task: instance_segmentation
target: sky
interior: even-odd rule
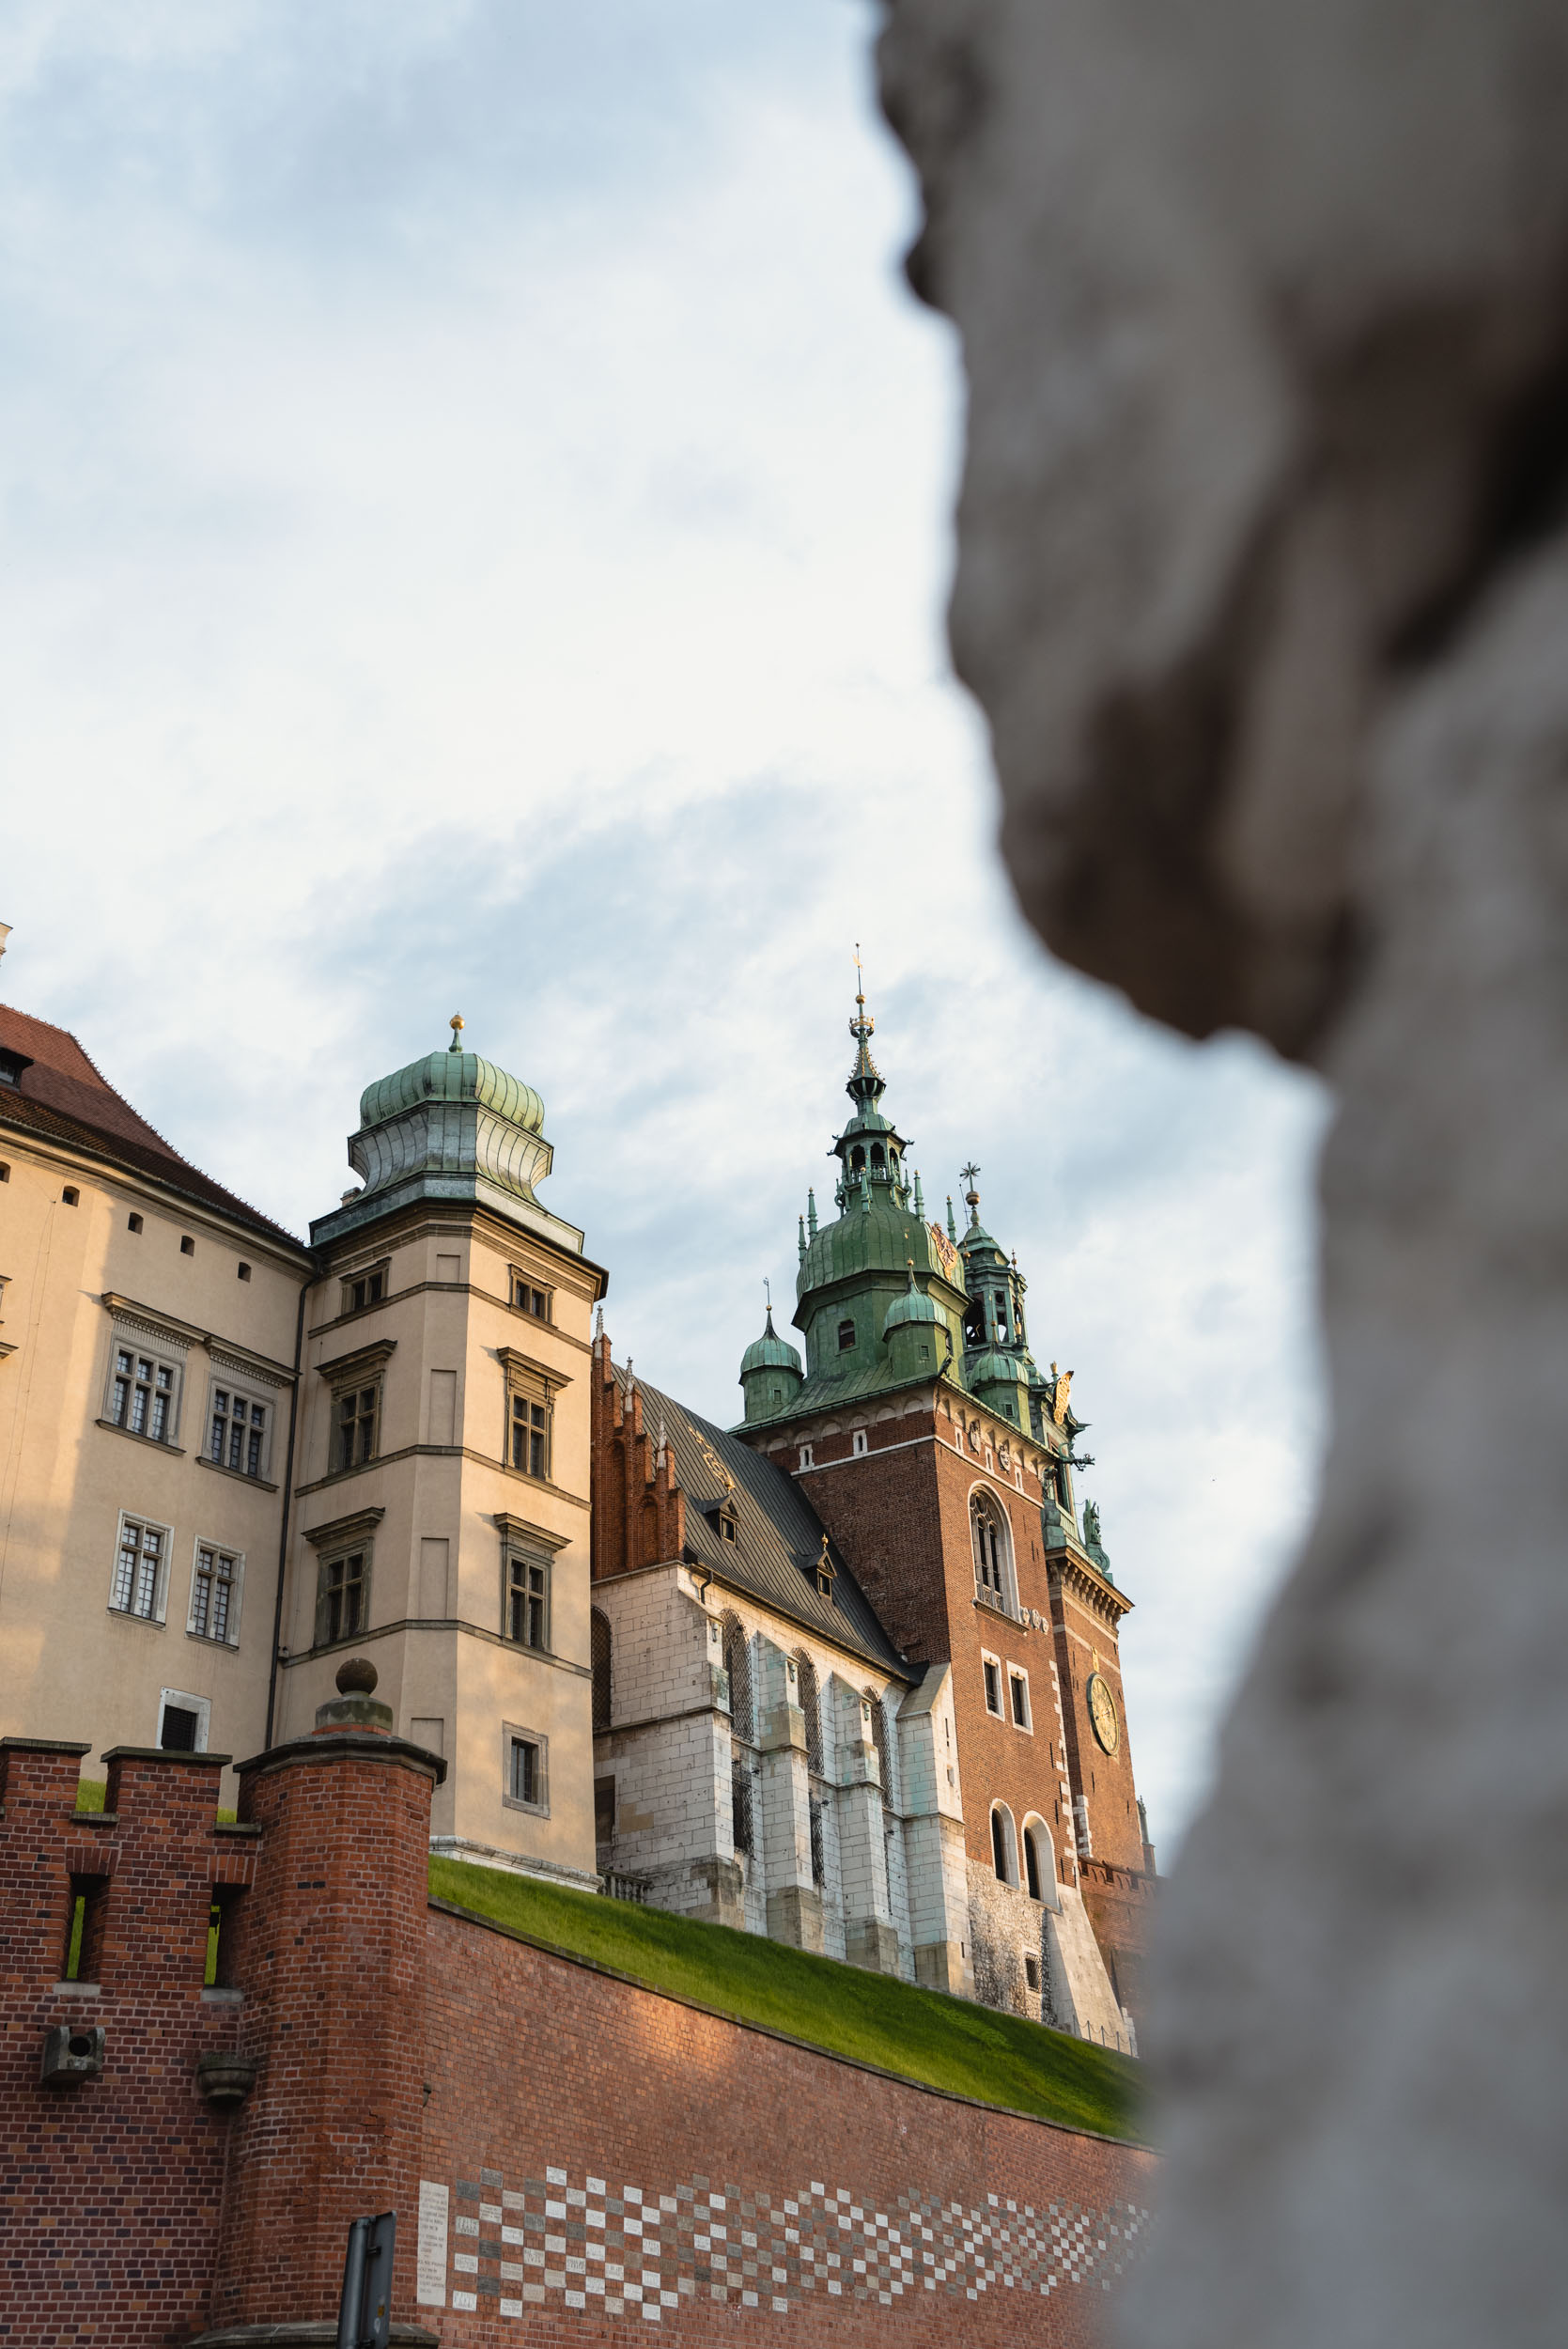
[[[189,1158],[296,1231],[337,1202],[362,1087],[447,1039],[447,1026],[542,1093],[556,1167],[542,1195],[611,1272],[606,1319],[618,1355],[722,1423],[738,1415],[737,1358],[761,1323],[764,1276],[790,1309],[798,1217],[845,1116],[858,941],[888,1098],[938,1206],[974,1158],[988,1227],[1019,1257],[1035,1356],[1071,1367],[1114,1573],[1136,1605],[1124,1631],[1130,1746],[1163,1859],[1203,1791],[1223,1702],[1307,1519],[1324,1425],[1312,1323],[1314,1160],[1327,1109],[1320,1088],[1242,1038],[1185,1044],[1048,957],[1018,917],[1001,867],[984,723],[951,675],[943,631],[963,397],[955,337],[903,286],[916,192],[872,99],[872,10],[855,0],[11,0],[0,29],[0,917],[15,926],[0,978],[8,1001],[72,1028],[110,1080]]]

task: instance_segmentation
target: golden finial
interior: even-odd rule
[[[454,1014],[451,1019],[449,1024],[453,1032],[449,1051],[453,1053],[459,1053],[463,1050],[460,1036],[466,1023],[461,1014]]]

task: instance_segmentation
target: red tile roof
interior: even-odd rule
[[[301,1252],[303,1242],[201,1173],[159,1135],[102,1077],[72,1034],[6,1005],[0,1005],[0,1050],[27,1060],[17,1086],[0,1085],[0,1125],[36,1131],[58,1143],[145,1174],[261,1234]]]

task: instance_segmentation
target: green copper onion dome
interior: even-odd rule
[[[788,1369],[798,1377],[804,1376],[800,1356],[794,1346],[777,1336],[768,1307],[764,1333],[747,1348],[742,1359],[739,1375],[742,1382],[751,1372],[771,1369]]]
[[[436,1050],[366,1087],[360,1103],[362,1130],[382,1124],[402,1112],[432,1102],[476,1103],[532,1135],[541,1133],[545,1115],[543,1101],[532,1086],[477,1055],[463,1051],[459,1038],[460,1019],[454,1019],[452,1044],[444,1050]]]

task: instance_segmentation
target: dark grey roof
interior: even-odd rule
[[[835,1571],[833,1598],[825,1598],[816,1588],[815,1570],[825,1528],[796,1481],[772,1461],[638,1377],[644,1430],[656,1439],[662,1421],[675,1481],[686,1493],[686,1548],[718,1580],[752,1595],[812,1633],[862,1657],[882,1671],[912,1683],[923,1675],[900,1657],[834,1542],[828,1547]],[[719,1530],[719,1507],[733,1499],[739,1538],[731,1544]],[[626,1372],[613,1364],[614,1377],[625,1393]]]

